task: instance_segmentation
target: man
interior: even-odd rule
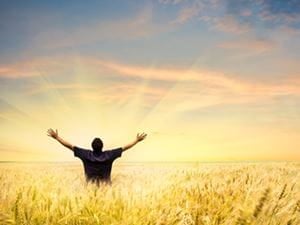
[[[146,138],[147,134],[144,133],[140,134],[138,133],[135,140],[128,144],[123,147],[116,148],[111,150],[102,151],[103,146],[103,142],[100,138],[96,138],[93,140],[91,145],[93,150],[85,149],[75,146],[66,141],[58,135],[58,130],[54,131],[53,129],[48,129],[48,136],[53,138],[66,147],[74,152],[74,156],[80,158],[83,162],[86,180],[87,182],[89,181],[97,183],[98,186],[101,181],[106,183],[111,184],[111,171],[114,160],[121,156],[123,152],[129,149],[138,143]]]

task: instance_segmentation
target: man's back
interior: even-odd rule
[[[115,159],[116,159],[122,155],[123,149],[121,148],[122,147],[107,151],[104,151],[98,154],[90,150],[81,148],[74,146],[74,156],[80,158],[82,161],[84,166],[85,174],[87,181],[95,181],[97,182],[102,181],[110,183],[111,181],[111,173],[112,165]]]

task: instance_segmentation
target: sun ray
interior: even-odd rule
[[[173,83],[171,87],[167,89],[167,90],[159,99],[151,109],[152,110],[149,110],[140,123],[142,125],[146,120],[151,118],[152,115],[156,113],[160,113],[160,114],[162,113],[157,111],[159,111],[159,107],[166,107],[164,106],[168,105],[168,97],[170,97],[175,91],[176,93],[176,88],[177,88],[182,84],[182,80],[184,80],[184,74],[186,74],[193,69],[194,69],[197,64],[198,64],[199,60],[198,59],[194,61],[194,62],[186,71],[181,77],[177,77],[176,81]],[[172,105],[172,107],[177,107],[174,105]],[[169,113],[168,115],[170,115]]]

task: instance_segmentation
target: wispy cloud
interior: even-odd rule
[[[28,89],[27,88],[26,94],[29,95],[34,95],[42,93],[51,91],[52,90],[78,90],[76,91],[83,90],[96,89],[98,88],[97,85],[90,85],[75,83],[50,83],[46,84],[37,86],[34,86]]]
[[[116,61],[106,60],[90,57],[84,57],[86,58],[81,58],[80,63],[96,74],[100,75],[104,73],[109,74],[110,71],[121,77],[129,78],[129,77],[152,81],[182,82],[189,83],[198,83],[214,89],[228,90],[236,93],[247,94],[294,94],[299,94],[300,91],[298,87],[294,85],[294,82],[290,82],[289,77],[285,75],[286,79],[276,83],[255,82],[248,80],[242,79],[237,75],[230,75],[220,72],[207,69],[174,67],[152,67],[128,64],[121,63]],[[52,76],[50,75],[62,74],[75,66],[72,57],[68,58],[64,56],[64,62],[58,58],[49,60],[47,64],[47,59],[37,59],[31,61],[35,63],[32,63],[25,61],[23,66],[22,62],[16,65],[4,66],[9,71],[14,71],[14,74],[10,75],[5,73],[0,75],[7,78],[11,78],[24,77],[16,75],[23,74],[23,67],[32,76],[39,75],[34,68],[39,68],[47,73],[46,75]],[[56,88],[69,89],[76,89],[81,88],[90,89],[94,88],[93,85],[71,84],[61,84],[52,86],[42,87],[42,89],[52,89]],[[260,50],[265,49],[264,44],[259,42],[257,43],[254,42],[252,48],[256,47]],[[224,46],[222,47],[236,48],[244,47],[243,42],[242,44]],[[34,64],[34,67],[27,67],[28,63],[30,65]],[[32,93],[39,92],[39,89],[32,91]],[[55,70],[57,73],[53,73]]]
[[[184,2],[188,1],[186,0],[158,0],[159,3],[164,4],[174,4],[174,5]]]
[[[130,103],[134,99],[137,97],[141,98],[142,96],[142,101],[138,102],[141,107],[153,107],[156,103],[160,101],[160,99],[168,93],[170,87],[163,87],[151,85],[138,86],[133,83],[127,83],[117,82],[114,86],[108,85],[100,88],[95,85],[95,87],[83,91],[79,91],[75,89],[70,95],[74,98],[80,99],[84,101],[97,101],[103,104],[123,106]]]
[[[198,82],[208,87],[221,88],[236,93],[254,95],[269,95],[292,94],[300,94],[300,89],[293,82],[289,82],[289,79],[283,80],[279,83],[274,84],[270,83],[248,81],[238,78],[238,76],[230,76],[223,73],[212,71],[207,70],[191,69],[183,69],[149,68],[142,67],[138,66],[126,65],[118,63],[111,62],[107,62],[99,61],[99,65],[106,67],[123,75],[141,77],[145,79],[169,80],[180,81]]]
[[[65,58],[64,56],[61,56],[57,57],[52,57],[50,58],[46,57],[30,59],[25,59],[27,60],[16,62],[18,63],[4,64],[0,65],[0,77],[9,78],[25,78],[39,76],[41,75],[40,69],[42,69],[46,71],[51,74],[52,73],[54,74],[58,72],[63,72],[64,70],[65,69],[70,68],[62,60],[67,60],[67,58],[70,59],[70,57]],[[68,62],[70,66],[70,61],[68,61]]]
[[[182,24],[187,22],[193,19],[205,22],[210,26],[215,29],[223,32],[236,34],[237,35],[247,33],[257,29],[257,24],[260,24],[260,29],[266,29],[280,27],[284,27],[298,30],[300,22],[300,7],[297,1],[290,0],[277,2],[269,0],[265,1],[259,0],[251,1],[253,0],[246,0],[242,1],[230,0],[221,1],[217,0],[204,0],[182,1],[169,1],[168,0],[159,2],[166,4],[178,5],[178,14],[175,20],[177,23]]]
[[[251,0],[238,1],[234,0],[226,0],[227,10],[227,14],[232,16],[236,18],[237,20],[242,21],[246,21],[254,27],[255,24],[259,23],[263,26],[267,27],[271,25],[272,26],[284,26],[289,27],[294,25],[300,22],[300,6],[298,2],[292,0],[280,1],[264,0],[266,1],[258,0],[253,1]]]
[[[174,23],[183,24],[197,16],[198,16],[203,8],[203,5],[201,4],[194,4],[191,6],[185,7],[180,10],[177,17],[173,22]]]
[[[226,49],[239,50],[257,54],[266,52],[272,50],[273,50],[278,46],[272,41],[264,39],[259,39],[254,37],[252,38],[237,39],[229,41],[225,41],[219,44],[219,47]]]
[[[33,71],[30,67],[26,66],[11,65],[9,66],[1,66],[0,69],[0,76],[3,77],[11,78],[24,77],[37,76],[38,74],[38,72],[37,71]]]
[[[250,25],[246,23],[242,23],[235,19],[234,17],[227,15],[228,16],[221,17],[216,19],[212,25],[213,25],[214,29],[218,29],[217,30],[229,33],[238,34],[242,34],[247,33],[251,31],[251,29]]]

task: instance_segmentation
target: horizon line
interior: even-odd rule
[[[300,163],[300,160],[226,160],[222,161],[135,161],[117,162],[122,164],[131,163],[262,163],[260,162],[267,163]],[[4,160],[0,160],[0,163],[77,163],[77,161],[42,161],[44,160],[38,161],[22,161]]]

